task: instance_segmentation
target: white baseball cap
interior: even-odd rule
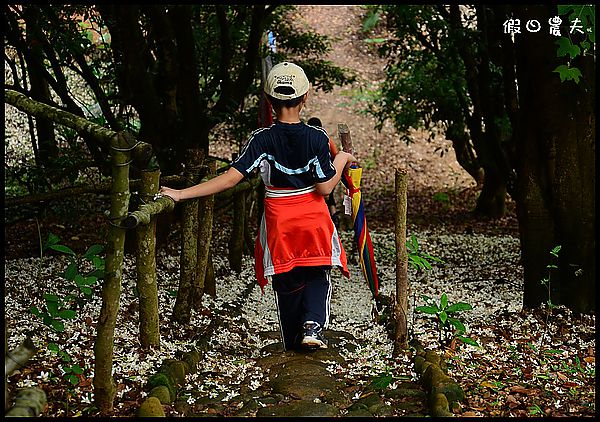
[[[274,98],[285,100],[296,98],[301,96],[307,93],[310,85],[305,73],[301,67],[291,62],[283,62],[274,66],[268,74],[264,89],[266,93]]]

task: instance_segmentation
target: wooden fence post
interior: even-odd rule
[[[198,199],[184,200],[182,205],[182,237],[180,261],[180,278],[178,291],[172,315],[171,320],[182,324],[189,323],[191,316],[191,310],[195,302],[195,283],[197,267],[197,249],[198,211]],[[193,186],[199,182],[199,172],[203,157],[202,151],[198,149],[187,149],[186,176],[186,186]]]
[[[97,326],[97,333],[94,346],[95,361],[93,385],[96,405],[102,414],[107,414],[113,411],[113,402],[116,392],[116,386],[112,375],[114,348],[114,331],[119,307],[124,253],[125,229],[120,225],[127,215],[130,195],[129,186],[129,171],[130,153],[124,147],[118,135],[111,139],[112,184],[110,214],[109,215],[110,223],[105,268],[106,266],[105,276],[102,288],[102,305]]]
[[[207,267],[212,264],[212,260],[209,260],[211,246],[213,219],[214,195],[200,198],[198,202],[198,222],[197,245],[197,264],[196,281],[195,283],[198,294],[195,299],[195,304],[198,308],[201,304],[202,294],[206,291],[211,293],[214,289],[214,274],[211,280],[207,276],[210,272]],[[210,177],[216,174],[216,162],[212,160],[208,162],[208,176]],[[213,285],[207,287],[207,281]]]
[[[406,226],[407,204],[407,175],[405,170],[396,169],[395,176],[395,203],[396,207],[395,220],[396,267],[396,302],[394,311],[396,322],[396,329],[393,355],[397,355],[403,350],[408,349],[407,317],[408,311],[408,256],[406,246]]]
[[[139,301],[139,338],[142,348],[147,349],[151,346],[159,347],[160,343],[160,338],[158,304],[158,295],[156,271],[156,258],[155,254],[156,240],[156,216],[152,214],[149,224],[140,224],[136,229],[137,250],[136,254],[137,286]],[[142,183],[140,193],[142,200],[147,203],[153,200],[154,195],[158,193],[160,180],[160,171],[142,171],[141,176]]]

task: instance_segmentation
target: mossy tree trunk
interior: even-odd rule
[[[404,170],[396,169],[395,176],[395,199],[396,203],[395,222],[396,269],[396,298],[395,311],[396,327],[394,347],[394,355],[397,355],[400,351],[408,348],[408,334],[407,325],[408,303],[408,257],[406,245],[406,227],[407,205],[407,175]]]
[[[191,316],[191,311],[195,302],[196,288],[197,256],[198,206],[198,199],[185,200],[182,204],[182,239],[180,261],[180,278],[178,291],[172,315],[170,320],[183,324],[189,323]],[[192,186],[198,183],[199,179],[200,165],[203,159],[203,154],[201,150],[197,149],[191,149],[187,150],[186,171],[187,186]]]
[[[110,223],[106,261],[106,273],[102,288],[102,305],[97,326],[97,334],[94,346],[95,361],[93,385],[96,405],[102,414],[107,414],[113,411],[113,402],[116,392],[116,386],[112,375],[114,347],[114,333],[120,298],[123,260],[124,256],[125,229],[120,224],[127,215],[130,196],[129,187],[129,152],[120,150],[124,148],[119,141],[121,137],[115,136],[111,141],[112,152],[111,156],[113,185],[111,194]]]
[[[195,291],[196,293],[194,302],[196,307],[200,307],[202,296],[205,290],[211,244],[214,200],[214,194],[209,196],[200,198],[198,202],[198,220],[197,243],[197,267],[195,285]],[[209,173],[208,178],[216,174],[216,162],[212,160],[208,162]],[[214,283],[214,275],[212,280]]]
[[[159,347],[160,343],[157,282],[155,249],[156,245],[156,216],[152,215],[149,224],[139,225],[136,230],[137,249],[136,256],[137,280],[137,287],[139,298],[139,338],[142,348],[147,349],[151,346]],[[142,171],[141,175],[142,185],[140,191],[143,202],[150,202],[159,189],[160,171]]]

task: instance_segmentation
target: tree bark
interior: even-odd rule
[[[200,308],[202,296],[205,291],[207,275],[209,266],[209,258],[211,246],[213,219],[214,195],[210,195],[199,199],[198,204],[198,221],[197,244],[197,255],[196,288],[197,294],[195,298],[195,306]],[[216,175],[216,162],[212,160],[208,163],[209,171],[208,177]]]
[[[408,305],[408,257],[406,245],[406,227],[407,205],[407,187],[408,183],[406,171],[400,169],[396,169],[395,176],[395,202],[396,200],[395,220],[396,271],[396,302],[394,311],[396,322],[396,328],[394,346],[394,355],[398,355],[403,350],[408,349],[408,329],[407,325]]]
[[[523,36],[515,38],[519,102],[519,113],[517,155],[517,206],[524,272],[524,307],[533,307],[548,300],[548,292],[540,282],[547,274],[547,265],[551,257],[548,252],[557,245],[563,246],[559,255],[558,270],[552,275],[552,302],[565,305],[576,312],[594,311],[596,294],[595,260],[595,64],[592,58],[579,56],[572,63],[583,75],[579,85],[571,81],[561,82],[554,70],[561,62],[556,57],[556,45],[553,37]],[[518,7],[522,22],[532,18],[544,22],[556,14],[555,6],[547,5]]]
[[[27,7],[23,10],[26,21],[30,23],[26,28],[26,40],[30,53],[26,55],[27,68],[29,75],[31,87],[31,94],[34,99],[41,102],[46,103],[50,101],[51,97],[48,83],[40,69],[44,69],[42,43],[39,34],[40,13],[39,8],[31,7]],[[58,154],[58,148],[56,142],[53,122],[47,118],[41,117],[36,117],[36,127],[40,164],[47,168],[50,163],[55,160]]]
[[[124,253],[125,229],[120,226],[120,222],[127,216],[130,195],[129,188],[129,152],[121,151],[123,147],[119,137],[114,137],[111,141],[111,146],[113,150],[111,158],[113,187],[111,195],[110,222],[107,253],[106,258],[106,273],[102,288],[102,305],[97,326],[97,334],[94,347],[95,362],[93,383],[96,405],[102,414],[107,414],[113,411],[113,402],[116,392],[116,386],[112,375],[114,346],[114,333],[120,298],[123,261]]]
[[[214,267],[212,255],[212,249],[209,249],[208,254],[208,260],[207,267],[205,275],[204,288],[204,293],[208,294],[214,298],[216,295],[216,283],[214,271]]]
[[[160,347],[160,338],[158,304],[158,294],[156,272],[156,216],[149,216],[147,223],[138,226],[136,230],[137,246],[136,258],[137,280],[137,287],[139,298],[139,338],[142,348],[148,349],[152,346]],[[141,198],[146,202],[150,202],[159,189],[160,171],[146,171],[141,173],[142,185],[140,192]]]
[[[183,324],[189,323],[192,309],[195,303],[195,298],[198,293],[196,290],[197,252],[198,243],[197,239],[198,223],[198,199],[191,199],[182,203],[182,241],[180,261],[180,274],[179,287],[172,315],[170,320]],[[199,179],[199,169],[202,162],[202,151],[195,149],[191,149],[187,151],[188,159],[186,163],[186,176],[188,186],[192,186],[198,183]]]
[[[229,242],[228,255],[228,259],[232,270],[238,273],[241,272],[244,241],[245,209],[245,192],[240,192],[235,194],[233,208],[233,221],[231,235]]]

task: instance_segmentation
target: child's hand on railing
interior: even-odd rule
[[[159,191],[160,195],[164,195],[168,196],[174,200],[172,201],[179,202],[181,199],[180,194],[180,190],[174,189],[168,187],[162,186]]]

